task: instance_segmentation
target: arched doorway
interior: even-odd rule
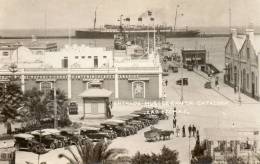
[[[253,71],[252,73],[251,80],[252,78],[251,85],[252,85],[251,88],[252,97],[254,98],[255,96],[255,75]]]
[[[247,70],[243,69],[243,73],[242,80],[243,78],[242,83],[243,81],[242,86],[242,90],[245,91],[246,91],[246,71]]]
[[[237,68],[238,67],[234,66],[234,85],[235,87],[238,86],[237,84],[238,80],[237,82],[238,78]]]

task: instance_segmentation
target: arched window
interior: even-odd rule
[[[145,82],[141,81],[136,81],[132,82],[132,98],[145,98]]]
[[[47,93],[51,91],[52,87],[53,87],[52,82],[40,82],[40,91],[45,92],[43,93]]]

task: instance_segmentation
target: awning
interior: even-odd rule
[[[111,97],[109,96],[113,93],[110,91],[105,89],[95,88],[89,88],[91,89],[87,89],[78,96],[83,97],[91,97],[89,98],[94,97]]]

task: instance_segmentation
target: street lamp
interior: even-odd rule
[[[181,54],[181,96],[180,100],[182,103],[184,99],[183,94],[183,80],[184,82],[183,77],[183,58]]]

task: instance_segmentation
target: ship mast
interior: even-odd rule
[[[97,8],[96,6],[95,11],[94,24],[94,31],[96,27],[96,14]]]
[[[174,32],[176,28],[177,17],[179,4],[178,6],[177,4],[175,16],[174,27]]]

